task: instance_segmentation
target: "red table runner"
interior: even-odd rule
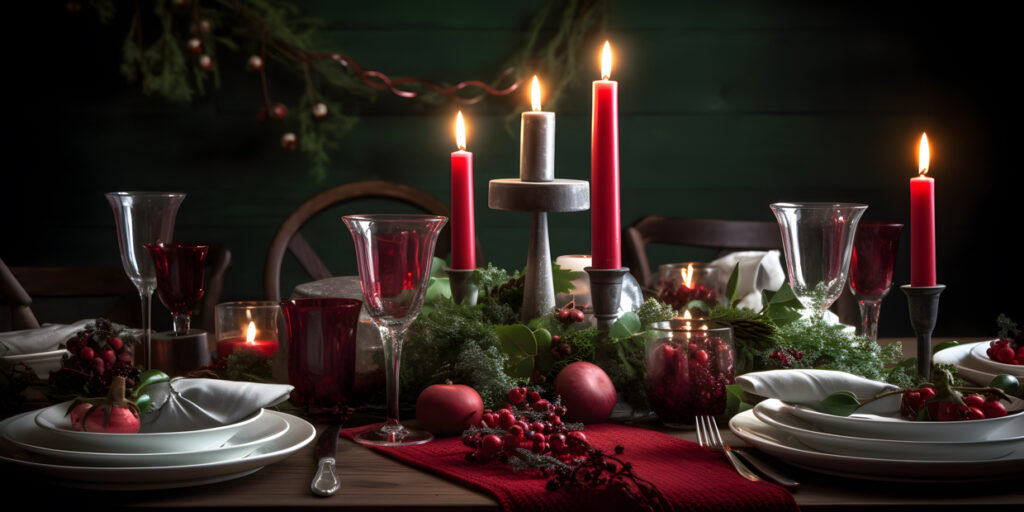
[[[759,511],[797,510],[794,498],[783,488],[770,482],[750,482],[739,475],[726,460],[724,455],[706,450],[695,443],[650,430],[615,424],[599,424],[586,427],[585,433],[590,444],[594,447],[611,453],[618,443],[626,448],[621,458],[632,463],[636,475],[654,484],[677,510],[730,511],[744,510]],[[440,438],[426,444],[399,448],[371,447],[376,451],[409,465],[490,495],[507,511],[544,510],[558,512],[573,510],[628,510],[623,503],[608,499],[602,493],[558,490],[549,492],[545,487],[548,479],[533,472],[514,473],[508,465],[497,461],[481,464],[466,462],[465,455],[471,450],[462,444],[459,437]],[[373,425],[343,430],[341,436],[351,438]]]

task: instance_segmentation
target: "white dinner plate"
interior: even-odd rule
[[[1019,452],[1024,454],[1024,435],[1011,438],[980,441],[972,440],[935,442],[868,438],[842,435],[825,432],[791,414],[794,407],[775,399],[770,399],[759,403],[753,408],[756,418],[772,427],[790,434],[806,445],[822,452],[883,459],[922,460],[957,460],[972,461],[1002,458]]]
[[[39,379],[48,379],[50,372],[60,369],[64,355],[71,353],[64,349],[59,349],[51,351],[26,354],[4,356],[4,359],[13,363],[23,363],[29,366],[34,372]]]
[[[758,449],[787,462],[812,471],[839,476],[877,480],[917,482],[960,482],[976,480],[981,481],[1007,477],[1024,471],[1024,456],[1014,455],[999,459],[980,461],[933,461],[882,459],[825,453],[815,450],[789,434],[766,424],[757,418],[751,409],[733,417],[729,424],[730,430],[743,440]]]
[[[975,367],[986,370],[997,375],[1004,374],[1012,375],[1018,377],[1024,376],[1024,366],[1004,363],[995,361],[988,357],[987,351],[990,345],[989,341],[972,344],[969,356]]]
[[[52,434],[66,439],[80,450],[86,451],[116,453],[163,453],[206,450],[220,445],[236,434],[244,427],[257,421],[263,413],[263,408],[240,421],[233,424],[204,429],[178,432],[134,433],[102,433],[73,430],[67,410],[72,402],[68,401],[34,412],[37,425],[48,430]]]
[[[961,377],[974,383],[981,385],[987,385],[994,378],[1004,372],[994,372],[988,368],[981,366],[970,353],[977,344],[964,344],[951,347],[940,351],[934,354],[933,358],[933,362],[948,364],[952,365],[956,367]],[[1018,380],[1024,385],[1024,376],[1017,376]],[[981,342],[981,344],[987,345],[990,342]]]
[[[27,451],[46,456],[54,460],[80,465],[95,466],[171,466],[214,462],[243,457],[286,433],[289,428],[289,423],[279,416],[263,415],[255,422],[241,430],[221,445],[207,450],[161,453],[115,453],[82,451],[71,441],[38,426],[30,414],[10,423],[3,433],[4,438]]]
[[[316,432],[312,424],[298,417],[274,411],[266,411],[267,415],[279,416],[289,424],[288,431],[282,436],[266,444],[247,456],[218,462],[172,466],[116,467],[101,467],[72,465],[56,463],[47,458],[20,449],[6,440],[0,442],[0,461],[35,471],[69,486],[111,490],[137,490],[179,488],[212,483],[233,479],[253,473],[267,465],[281,461],[313,440]],[[5,430],[11,422],[16,421],[30,412],[0,422],[0,430]]]

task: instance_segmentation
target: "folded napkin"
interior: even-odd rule
[[[778,290],[785,281],[785,273],[781,265],[780,252],[776,250],[770,251],[746,251],[730,253],[711,262],[710,265],[718,269],[718,275],[721,282],[721,288],[725,289],[734,269],[739,265],[739,271],[737,285],[737,295],[742,298],[733,306],[758,310],[762,308],[761,290]]]
[[[68,325],[60,324],[48,324],[37,329],[29,329],[0,333],[0,343],[7,347],[8,351],[4,355],[20,355],[53,351],[58,349],[59,345],[65,342],[77,332],[84,329],[86,325],[93,323],[94,319],[84,319]]]
[[[152,398],[152,409],[143,419],[141,433],[188,431],[230,424],[245,418],[262,408],[275,405],[287,400],[294,386],[278,384],[270,384],[199,378],[176,378],[171,381],[148,386],[144,389]]]
[[[897,386],[860,377],[849,373],[829,370],[801,369],[788,369],[747,373],[735,379],[745,392],[762,397],[773,398],[791,404],[798,404],[821,410],[820,401],[836,391],[849,391],[861,398],[871,397],[887,391],[899,389]],[[893,395],[869,403],[858,409],[857,413],[870,414],[891,415],[893,411],[899,411],[900,395]]]
[[[709,451],[692,442],[650,430],[615,424],[600,424],[586,427],[585,433],[590,444],[597,448],[611,452],[618,443],[626,448],[621,458],[632,463],[635,474],[652,483],[664,494],[675,510],[728,511],[759,511],[798,510],[793,498],[784,488],[768,482],[751,482],[741,477],[728,463],[722,454]],[[469,449],[463,445],[459,437],[438,438],[426,444],[397,448],[372,447],[377,451],[406,464],[492,496],[507,511],[522,511],[613,510],[618,511],[637,510],[637,505],[610,498],[606,493],[587,491],[545,490],[548,479],[533,472],[513,472],[508,465],[498,462],[476,464],[466,461],[465,456]],[[350,439],[368,427],[345,429],[341,435]]]

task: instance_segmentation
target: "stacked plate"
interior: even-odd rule
[[[904,481],[946,481],[983,480],[1024,471],[1024,406],[1024,402],[1016,399],[1008,408],[1011,414],[1001,418],[953,422],[925,422],[906,420],[898,417],[898,411],[892,416],[857,414],[845,417],[823,413],[802,405],[789,405],[773,398],[757,404],[754,409],[735,416],[729,426],[736,435],[756,448],[794,464],[818,472],[859,478]]]
[[[69,402],[43,409],[22,414],[0,422],[0,461],[28,468],[72,486],[105,489],[152,489],[184,487],[222,481],[244,476],[285,458],[310,442],[316,434],[313,425],[297,417],[264,409],[236,423],[214,428],[182,432],[135,434],[111,434],[74,431],[66,414]]]
[[[934,362],[954,365],[958,370],[961,376],[968,380],[979,384],[986,385],[996,376],[1006,374],[1016,376],[1024,385],[1024,366],[1020,365],[1007,364],[992,360],[986,353],[990,345],[990,341],[959,345],[939,351],[933,357]]]

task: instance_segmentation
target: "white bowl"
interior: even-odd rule
[[[35,417],[36,424],[71,442],[81,451],[116,453],[160,453],[194,451],[204,450],[218,446],[236,434],[243,428],[259,419],[263,414],[263,408],[236,423],[205,429],[177,432],[147,433],[108,433],[86,432],[75,430],[71,425],[70,417],[66,414],[72,402],[68,401],[41,410]]]
[[[1020,377],[1024,375],[1024,365],[1020,365],[1008,364],[996,361],[988,357],[987,350],[990,346],[990,342],[982,342],[976,344],[971,350],[969,356],[973,362],[982,367],[997,374],[1006,374]]]
[[[61,349],[52,351],[17,355],[4,356],[5,360],[15,363],[23,363],[29,366],[34,372],[39,379],[48,379],[50,372],[60,369],[63,358],[65,354],[70,354],[67,350]]]

